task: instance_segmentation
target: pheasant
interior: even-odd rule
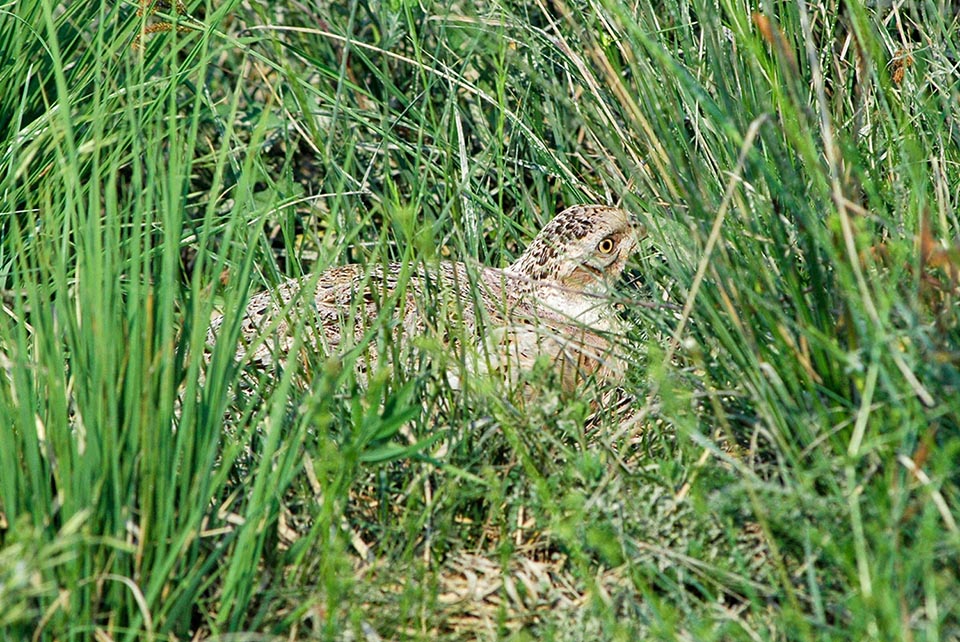
[[[616,385],[624,378],[625,364],[621,353],[623,327],[610,293],[645,231],[621,209],[599,205],[579,205],[564,210],[545,226],[518,259],[506,268],[473,267],[461,262],[443,261],[436,264],[343,265],[314,275],[288,279],[275,288],[253,296],[242,314],[240,343],[235,354],[236,360],[255,370],[268,370],[278,365],[290,368],[295,358],[320,350],[324,355],[346,355],[357,348],[357,375],[362,381],[379,368],[388,353],[392,367],[398,367],[397,354],[408,358],[425,354],[443,370],[454,387],[461,387],[463,377],[494,375],[513,382],[543,359],[554,369],[564,390],[571,391],[587,379]],[[212,345],[226,320],[221,314],[211,321],[207,341]],[[298,326],[304,340],[300,355],[291,355]],[[383,338],[401,347],[402,352],[387,352]]]

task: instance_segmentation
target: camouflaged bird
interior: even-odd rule
[[[276,288],[251,297],[242,319],[236,359],[251,368],[263,370],[308,360],[318,350],[327,355],[345,355],[359,346],[356,369],[362,380],[389,354],[394,368],[398,354],[410,364],[415,355],[427,355],[457,388],[464,376],[498,374],[512,383],[539,360],[552,365],[564,389],[571,390],[587,378],[616,383],[623,378],[625,365],[617,348],[623,343],[621,323],[611,297],[611,290],[644,232],[623,210],[599,205],[581,205],[566,209],[549,222],[516,261],[504,269],[468,266],[460,262],[443,261],[436,264],[347,265],[285,281]],[[226,320],[221,315],[212,320],[207,341],[212,345]],[[293,329],[302,325],[303,342],[296,343]],[[388,350],[388,344],[406,346],[401,353]],[[299,354],[290,354],[296,344],[301,346]]]

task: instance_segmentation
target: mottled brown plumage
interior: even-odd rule
[[[517,261],[506,268],[470,267],[463,263],[446,261],[433,265],[349,265],[331,268],[317,275],[288,280],[272,290],[253,296],[245,311],[236,358],[254,368],[267,369],[278,363],[289,366],[294,340],[292,329],[304,322],[304,349],[330,355],[346,355],[354,346],[363,346],[356,367],[362,378],[375,370],[388,338],[402,348],[389,354],[405,359],[425,355],[459,386],[462,377],[495,373],[512,382],[539,358],[548,359],[566,390],[588,378],[619,381],[625,368],[617,349],[620,323],[609,292],[636,247],[642,231],[622,209],[587,204],[566,209],[547,224]],[[225,318],[217,316],[211,324],[209,339],[213,343]]]

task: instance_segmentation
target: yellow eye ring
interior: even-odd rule
[[[614,251],[615,247],[615,243],[614,239],[610,236],[604,238],[598,243],[597,247],[597,251],[602,254],[610,254]]]

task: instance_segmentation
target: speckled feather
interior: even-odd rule
[[[321,274],[286,280],[276,288],[251,297],[241,322],[241,341],[235,357],[255,369],[267,369],[290,358],[294,340],[289,320],[306,321],[304,349],[330,355],[343,354],[354,345],[362,345],[381,325],[380,316],[392,326],[392,336],[406,346],[425,336],[440,342],[450,354],[446,371],[456,385],[460,374],[499,372],[511,380],[545,354],[553,363],[565,388],[571,389],[589,376],[616,382],[622,378],[624,365],[615,348],[615,336],[620,333],[619,320],[609,297],[610,288],[619,277],[628,258],[635,250],[642,231],[623,210],[597,205],[569,207],[548,223],[515,262],[506,268],[469,267],[462,263],[446,261],[433,265],[344,266],[331,268]],[[357,360],[361,377],[374,369],[376,357],[375,341],[371,341],[364,359]],[[212,345],[225,319],[221,315],[212,320],[207,341]],[[314,288],[310,297],[304,288]]]

